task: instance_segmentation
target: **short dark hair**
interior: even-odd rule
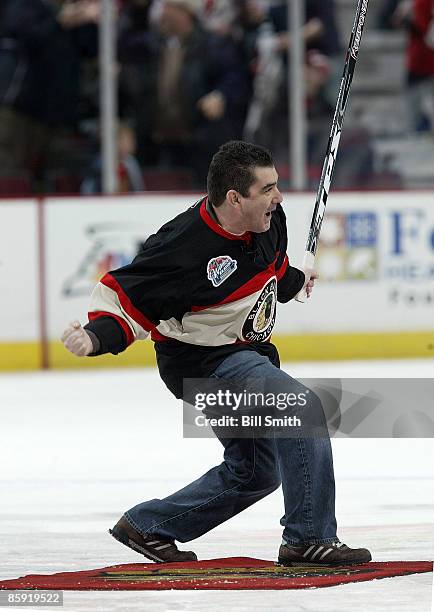
[[[217,207],[223,203],[229,190],[233,189],[248,198],[250,186],[256,181],[253,173],[254,167],[272,167],[274,164],[271,153],[265,148],[259,145],[233,140],[222,145],[212,158],[207,177],[207,190],[210,203]]]

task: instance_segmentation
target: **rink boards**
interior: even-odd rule
[[[279,347],[283,360],[319,360],[434,356],[434,194],[430,192],[363,193],[333,193],[323,226],[322,239],[317,258],[317,268],[321,279],[310,302],[279,305],[273,340]],[[168,220],[182,211],[200,196],[196,194],[171,195],[154,193],[134,196],[80,198],[76,197],[0,200],[0,286],[1,292],[0,369],[33,369],[41,367],[83,367],[155,364],[152,341],[138,342],[121,355],[80,360],[67,353],[58,340],[66,324],[75,319],[86,321],[89,296],[94,285],[106,271],[119,267],[131,261],[141,242]],[[283,204],[287,216],[290,260],[294,265],[300,265],[312,211],[313,194],[285,194]]]

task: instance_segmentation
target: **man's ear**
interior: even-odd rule
[[[235,206],[239,204],[240,202],[240,194],[235,190],[232,189],[227,192],[226,197],[227,201],[232,205]]]

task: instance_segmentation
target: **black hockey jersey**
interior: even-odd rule
[[[278,351],[269,341],[275,323],[277,302],[287,302],[297,294],[304,282],[303,272],[289,265],[286,252],[287,244],[286,219],[280,203],[272,214],[270,230],[259,234],[247,232],[239,237],[226,231],[215,220],[205,197],[159,229],[157,233],[149,237],[131,264],[106,274],[93,291],[88,322],[85,328],[93,332],[101,342],[98,354],[109,352],[116,354],[126,349],[135,339],[144,339],[150,334],[154,342],[160,374],[168,387],[178,397],[182,397],[182,378],[198,378],[210,375],[222,360],[234,350],[255,350],[267,356],[278,366]]]

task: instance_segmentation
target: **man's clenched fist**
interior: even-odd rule
[[[305,302],[305,300],[311,296],[315,281],[318,277],[316,271],[312,268],[308,268],[304,267],[303,271],[305,275],[305,281],[303,287],[295,297],[295,300],[299,302]]]
[[[314,285],[315,280],[319,277],[315,270],[308,268],[310,269],[304,269],[305,277],[305,284],[304,288],[306,293],[306,297],[309,298],[311,296]]]
[[[62,336],[61,339],[64,345],[69,351],[77,356],[86,356],[93,352],[93,347],[92,342],[89,336],[78,321],[74,321],[67,327]]]

